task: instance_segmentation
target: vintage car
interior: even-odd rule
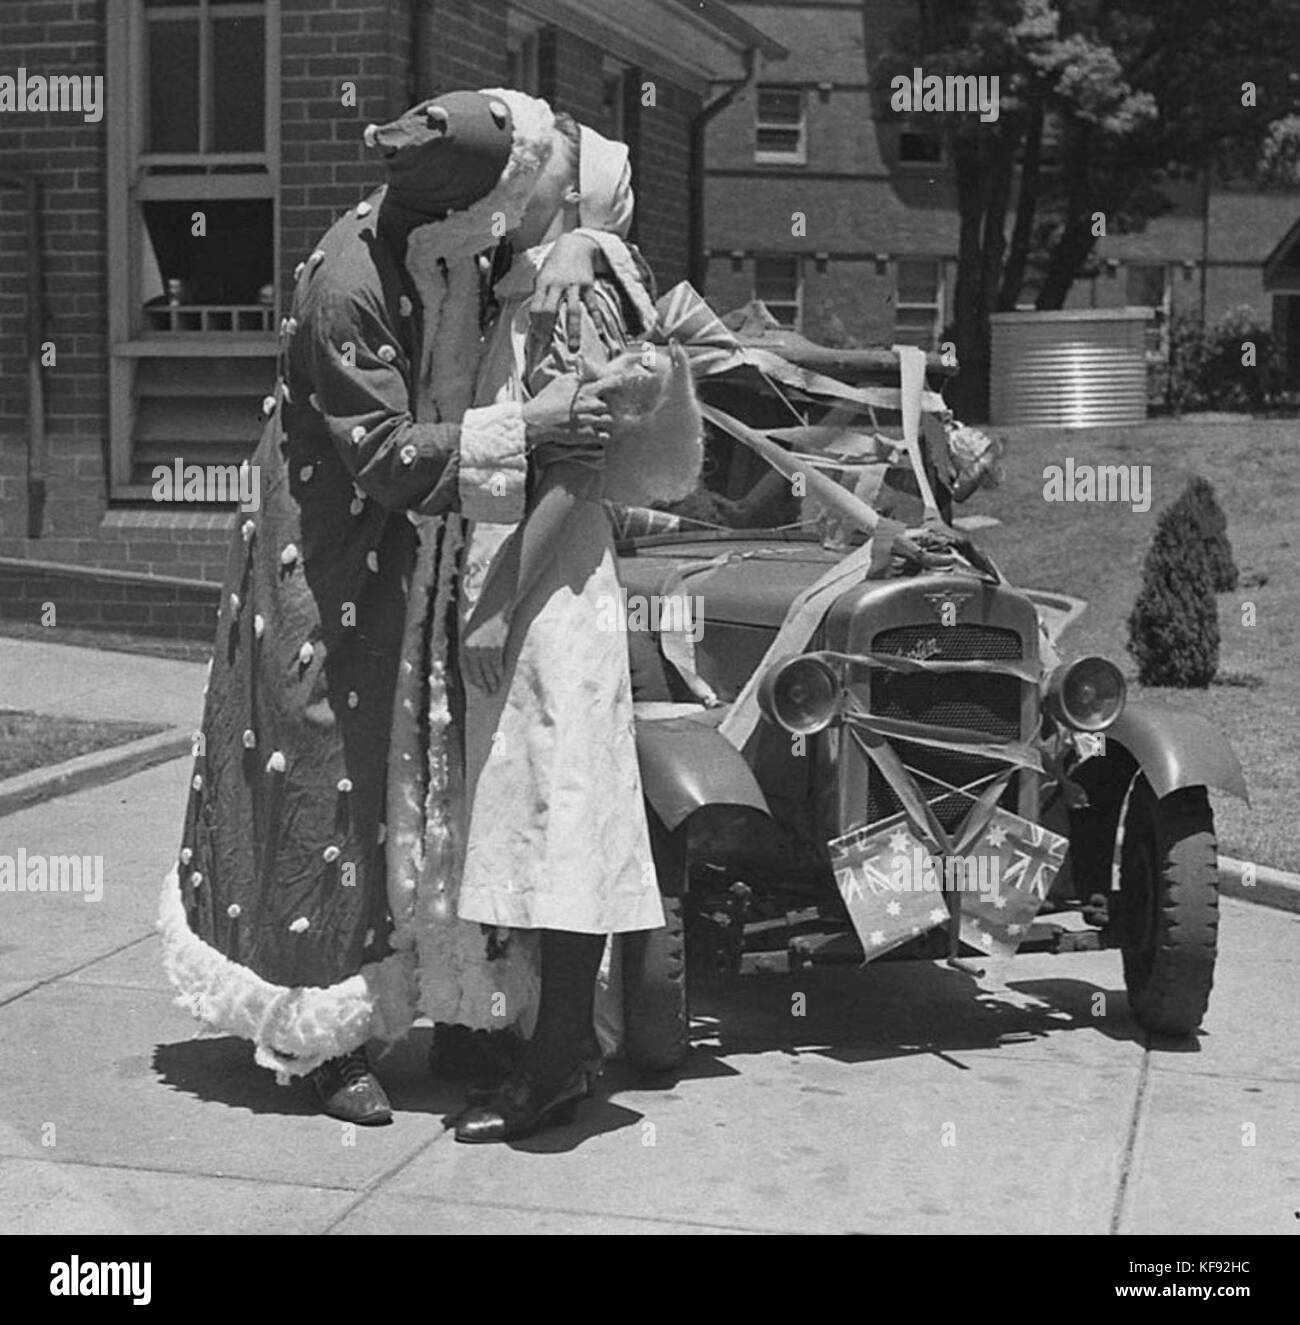
[[[878,579],[855,573],[824,599],[791,656],[773,645],[801,595],[854,551],[780,506],[748,503],[766,468],[747,446],[712,429],[703,500],[688,506],[697,518],[624,523],[619,565],[630,605],[688,597],[700,605],[685,669],[680,626],[629,630],[639,753],[667,926],[623,943],[625,1039],[629,1057],[644,1070],[671,1070],[687,1053],[690,984],[712,972],[788,971],[825,962],[862,962],[866,955],[834,868],[834,845],[901,815],[895,782],[848,729],[867,714],[945,832],[955,833],[982,794],[995,787],[997,805],[1069,841],[1043,910],[1074,913],[1074,927],[1038,922],[1025,937],[1038,948],[1120,948],[1131,1014],[1148,1032],[1193,1033],[1205,1013],[1213,979],[1218,923],[1217,851],[1209,788],[1246,797],[1241,770],[1225,739],[1202,717],[1154,703],[1127,703],[1120,669],[1097,656],[1057,662],[1049,629],[1059,602],[972,566],[908,569]],[[951,918],[888,954],[948,960],[966,970],[977,955]],[[772,422],[761,388],[725,373],[700,394],[726,402],[761,427]],[[757,704],[758,718],[744,740],[726,732],[736,703]],[[813,417],[826,403],[787,384],[778,394]],[[1008,767],[1001,751],[1020,750],[1020,762]]]

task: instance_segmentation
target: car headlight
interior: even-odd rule
[[[814,655],[801,655],[776,664],[765,675],[759,689],[759,705],[765,716],[791,734],[808,735],[823,730],[834,720],[840,711],[842,688],[838,674],[825,660]]]
[[[1126,697],[1126,683],[1118,667],[1107,659],[1097,656],[1087,656],[1057,667],[1050,676],[1044,700],[1047,711],[1061,723],[1075,730],[1086,732],[1100,732],[1113,724],[1123,711]]]

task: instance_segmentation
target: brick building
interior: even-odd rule
[[[734,11],[790,48],[789,58],[759,75],[712,123],[707,146],[708,293],[716,307],[728,308],[762,296],[776,314],[816,340],[847,344],[917,343],[932,349],[952,316],[958,245],[956,190],[938,136],[919,131],[900,116],[878,117],[873,108],[867,70],[879,53],[874,46],[916,11],[917,0],[731,0]],[[1207,201],[1198,183],[1180,189],[1171,211],[1135,234],[1110,236],[1098,243],[1098,275],[1075,282],[1066,307],[1139,305],[1199,313],[1202,297],[1209,321],[1235,305],[1248,304],[1285,337],[1294,368],[1300,374],[1300,322],[1294,295],[1300,283],[1281,283],[1271,274],[1298,245],[1281,243],[1300,213],[1298,194],[1215,188]],[[795,214],[803,213],[805,234],[792,234]]]
[[[260,430],[260,401],[273,383],[278,324],[293,268],[337,215],[369,192],[383,173],[362,142],[361,129],[444,87],[509,85],[533,92],[630,145],[639,201],[635,237],[665,286],[686,276],[692,239],[692,181],[702,179],[701,114],[714,85],[743,79],[757,49],[772,59],[784,50],[714,0],[5,0],[2,76],[102,79],[102,103],[92,115],[90,81],[78,109],[0,109],[0,434],[0,614],[29,615],[31,602],[56,596],[63,621],[132,618],[107,604],[126,593],[114,571],[214,582],[221,575],[230,524],[229,511],[151,501],[153,466],[182,461],[226,462],[249,454]],[[172,603],[167,613],[136,604],[135,620],[158,628],[195,617]],[[77,590],[44,564],[103,568],[109,572]],[[41,280],[29,283],[29,200],[34,182]],[[29,365],[29,343],[46,347],[39,371]],[[210,614],[192,632],[210,632]]]

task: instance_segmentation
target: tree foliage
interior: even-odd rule
[[[924,116],[943,136],[955,179],[960,229],[954,318],[961,374],[959,408],[974,418],[986,416],[990,312],[1013,309],[1028,289],[1038,309],[1062,308],[1073,281],[1088,270],[1099,237],[1138,228],[1172,205],[1171,189],[1181,180],[1258,161],[1282,184],[1300,172],[1300,130],[1286,130],[1287,117],[1300,112],[1300,81],[1293,67],[1300,44],[1300,3],[1291,0],[994,0],[918,0],[915,19],[880,38],[871,26],[879,7],[863,2],[878,116],[886,117],[889,79],[921,66],[926,74],[998,76],[1002,110],[994,123],[961,111]]]

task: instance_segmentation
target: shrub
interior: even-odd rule
[[[1139,679],[1143,685],[1206,688],[1217,672],[1219,645],[1217,606],[1213,591],[1212,573],[1204,541],[1183,510],[1174,505],[1162,512],[1144,562],[1142,586],[1128,621],[1128,650],[1137,662]]]
[[[1257,412],[1285,403],[1283,376],[1270,328],[1258,319],[1249,305],[1230,309],[1212,327],[1202,327],[1193,316],[1182,314],[1171,321],[1166,403],[1176,412],[1205,409]],[[1244,346],[1248,342],[1254,346],[1254,364],[1243,364]]]
[[[1201,538],[1209,565],[1213,591],[1219,593],[1234,590],[1238,582],[1238,573],[1227,531],[1227,522],[1212,484],[1202,477],[1197,476],[1191,479],[1171,509],[1180,512],[1181,518],[1189,523],[1192,536]]]

